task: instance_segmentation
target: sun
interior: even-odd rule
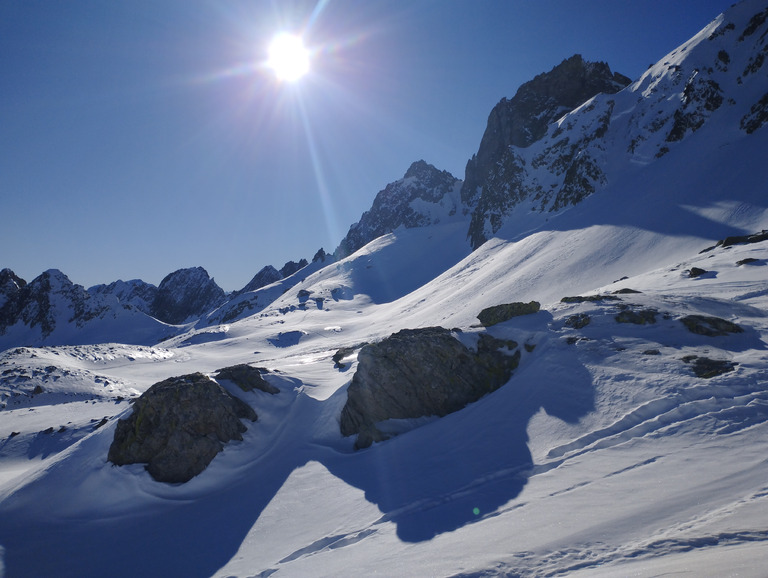
[[[279,80],[293,82],[299,79],[309,72],[310,64],[310,55],[300,36],[287,33],[279,33],[273,38],[269,47],[269,58],[266,65],[272,69]]]

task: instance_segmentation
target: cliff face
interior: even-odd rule
[[[599,93],[613,94],[630,84],[630,79],[618,73],[613,73],[607,64],[586,61],[579,55],[575,55],[547,72],[522,85],[512,99],[502,99],[490,113],[487,126],[477,153],[467,163],[465,180],[461,190],[461,199],[466,211],[472,213],[472,221],[468,235],[474,249],[486,240],[485,222],[489,220],[491,232],[498,230],[506,213],[531,194],[525,178],[525,161],[514,149],[524,149],[544,138],[551,124]],[[574,167],[572,171],[577,172],[580,168]]]
[[[350,255],[371,241],[402,226],[406,228],[421,227],[438,223],[460,213],[458,193],[461,182],[448,172],[440,170],[422,160],[412,163],[402,179],[389,184],[376,195],[371,209],[363,214],[358,222],[352,225],[337,249],[336,254],[341,257]]]

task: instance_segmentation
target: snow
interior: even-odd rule
[[[0,572],[11,576],[367,576],[662,576],[763,576],[768,553],[768,273],[768,241],[700,252],[726,236],[768,229],[766,127],[749,136],[726,129],[734,120],[723,114],[652,163],[632,163],[631,157],[605,159],[615,169],[604,189],[559,215],[515,216],[488,243],[469,254],[465,222],[453,221],[386,234],[342,261],[302,271],[300,282],[259,289],[276,294],[273,303],[240,320],[195,329],[155,345],[109,344],[10,349],[0,354]],[[339,431],[339,419],[360,346],[402,329],[442,325],[471,347],[479,330],[477,315],[485,306],[536,299],[542,311],[490,327],[489,334],[521,343],[521,364],[505,387],[441,419],[397,420],[383,426],[400,435],[359,452]],[[105,460],[118,419],[131,411],[130,400],[163,378],[199,371],[209,374],[238,362],[264,367],[279,393],[243,392],[224,380],[221,384],[254,408],[258,415],[240,442],[230,442],[203,473],[182,485],[156,483],[140,465],[116,467]],[[744,332],[712,337],[690,333],[679,319],[690,314],[716,316],[738,324]],[[706,379],[693,375],[691,355],[736,363],[732,371]],[[616,322],[621,309],[656,311],[655,322],[643,325]],[[616,104],[616,119],[629,131],[632,106]],[[609,295],[618,299],[565,303],[562,296]],[[337,368],[332,358],[340,348],[352,348]],[[569,319],[589,315],[589,324],[577,330]],[[712,30],[687,43],[689,55]],[[694,279],[687,272],[694,266],[709,272]]]

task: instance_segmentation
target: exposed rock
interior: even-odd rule
[[[578,313],[567,318],[564,324],[567,327],[576,329],[580,329],[588,325],[591,320],[589,315],[585,313]]]
[[[768,240],[768,230],[762,230],[761,232],[749,235],[737,236],[731,236],[719,241],[714,245],[703,249],[700,253],[708,252],[719,247],[726,248],[738,244],[750,244],[762,242]]]
[[[615,316],[615,320],[620,323],[628,323],[641,325],[648,324],[654,324],[656,320],[657,311],[653,309],[644,309],[634,310],[627,308]]]
[[[254,291],[263,287],[271,284],[282,279],[282,276],[276,268],[270,265],[267,265],[260,270],[243,289],[240,290],[239,293]]]
[[[357,369],[348,390],[348,398],[341,414],[340,428],[343,435],[360,434],[355,447],[362,448],[384,437],[376,428],[376,423],[391,419],[404,419],[428,416],[442,416],[456,411],[506,383],[519,362],[520,354],[519,349],[511,356],[508,347],[516,344],[486,336],[479,339],[477,352],[473,352],[456,339],[449,330],[439,327],[403,330],[378,343],[366,345],[359,352]]]
[[[96,285],[88,289],[89,294],[93,295],[114,296],[122,306],[134,307],[141,312],[151,315],[151,308],[153,303],[157,296],[158,289],[153,285],[138,279],[127,281],[118,280],[107,285]]]
[[[698,377],[707,379],[733,371],[738,364],[734,362],[726,360],[716,360],[705,357],[691,355],[683,358],[683,362],[691,364],[691,368],[695,375]]]
[[[229,380],[246,392],[256,389],[271,394],[277,394],[280,390],[265,380],[261,374],[268,373],[267,369],[254,367],[247,364],[238,364],[217,370],[216,378],[220,380]]]
[[[708,336],[721,336],[738,333],[742,333],[743,329],[735,323],[713,316],[695,315],[689,315],[679,319],[691,333]]]
[[[28,284],[6,269],[0,279],[3,284],[5,301],[0,308],[0,335],[4,334],[8,328],[19,322],[31,328],[40,328],[42,339],[48,337],[57,328],[57,321],[74,324],[80,328],[89,320],[103,316],[110,308],[104,299],[91,295],[80,285],[73,284],[65,274],[55,269],[51,269],[41,274]]]
[[[161,282],[151,308],[152,316],[161,321],[171,324],[180,324],[192,318],[199,317],[222,303],[225,297],[225,293],[215,282],[202,267],[178,270],[166,276]]]
[[[687,81],[683,90],[682,107],[674,111],[674,123],[666,138],[666,142],[673,142],[682,140],[688,131],[694,132],[700,128],[711,114],[721,106],[723,102],[722,90],[717,82],[709,78],[703,78],[698,70],[694,70]]]
[[[6,302],[14,299],[18,295],[22,288],[26,286],[26,281],[17,276],[11,269],[6,268],[0,271],[0,308],[2,308]]]
[[[371,209],[363,214],[358,222],[352,225],[336,251],[336,255],[342,258],[350,255],[371,241],[400,227],[410,228],[427,226],[458,212],[458,191],[461,181],[446,171],[441,171],[421,159],[412,164],[402,179],[389,184],[376,195]]]
[[[561,303],[577,303],[588,302],[611,301],[620,301],[620,298],[614,295],[592,295],[588,296],[568,296],[561,298]]]
[[[132,414],[127,418],[119,420],[107,459],[117,465],[145,463],[147,470],[157,482],[183,483],[202,472],[223,448],[223,444],[231,440],[242,440],[242,433],[247,429],[240,419],[255,421],[257,417],[253,409],[203,374],[197,373],[168,379],[152,386],[135,401]]]
[[[472,221],[468,235],[474,249],[486,240],[486,233],[498,230],[505,215],[523,200],[538,192],[527,184],[525,163],[513,148],[525,148],[544,137],[550,124],[599,93],[612,94],[628,85],[632,81],[622,75],[612,73],[607,64],[584,61],[580,55],[575,55],[547,72],[522,85],[512,99],[502,99],[491,112],[478,152],[467,163],[461,197],[463,204],[472,210]],[[564,177],[561,198],[554,199],[554,207],[564,206],[581,195],[575,189],[583,186],[597,170],[590,156],[576,153],[584,148],[583,143],[571,142],[566,138],[552,143],[553,158],[548,160],[543,157],[537,164],[560,163],[551,169]],[[587,139],[600,138],[610,121],[610,110],[602,111]]]
[[[613,292],[614,295],[627,294],[639,294],[643,292],[629,288],[623,288]]]
[[[692,268],[688,270],[688,274],[690,278],[696,278],[709,272],[701,268],[695,267],[690,267]]]
[[[284,279],[292,275],[308,265],[307,259],[302,259],[298,262],[290,261],[286,262],[284,266],[280,269],[280,273]]]
[[[768,93],[766,93],[751,107],[750,112],[741,119],[740,126],[749,135],[759,129],[768,122]]]
[[[314,263],[319,261],[320,262],[325,262],[328,257],[327,253],[325,252],[323,248],[320,248],[313,257],[311,262]]]
[[[536,313],[540,310],[540,302],[532,301],[528,303],[516,302],[489,307],[482,310],[477,316],[483,326],[489,327],[508,320],[514,317]]]
[[[736,262],[736,265],[739,266],[756,263],[760,261],[759,259],[753,258],[746,258]]]
[[[354,352],[367,344],[368,343],[362,343],[355,346],[349,347],[345,347],[341,348],[332,356],[332,360],[334,363],[334,367],[338,369],[342,369],[346,366],[342,362],[345,358],[351,356]]]

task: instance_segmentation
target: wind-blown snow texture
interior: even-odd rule
[[[288,278],[236,297],[247,304],[223,324],[224,309],[162,341],[10,348],[0,354],[0,572],[10,576],[172,575],[195,576],[340,576],[391,575],[655,576],[668,574],[764,576],[768,549],[768,240],[711,248],[719,239],[768,229],[766,94],[768,90],[768,8],[763,0],[740,3],[616,95],[598,95],[550,125],[544,138],[514,153],[525,159],[526,179],[546,192],[563,185],[549,162],[533,168],[533,161],[565,137],[571,144],[605,126],[603,135],[579,146],[601,171],[592,193],[573,205],[550,212],[552,197],[534,195],[500,215],[500,226],[483,229],[489,240],[472,252],[466,239],[471,215],[388,232],[340,261],[317,261]],[[476,316],[486,306],[535,299],[542,311],[490,327],[491,335],[521,343],[521,363],[506,386],[447,417],[381,424],[397,436],[359,452],[339,431],[339,419],[360,346],[406,328],[441,326],[454,329],[466,346],[474,347],[480,330]],[[243,392],[225,379],[219,383],[254,408],[259,417],[239,442],[230,442],[203,473],[182,485],[156,483],[141,465],[117,467],[105,461],[118,418],[131,412],[130,400],[160,380],[199,371],[208,375],[241,362],[271,369],[266,378],[281,393]],[[691,315],[719,317],[743,329],[714,337],[691,332],[681,320]],[[725,372],[700,378],[694,370],[703,359]],[[3,296],[24,289],[6,273]],[[339,365],[332,358],[341,348],[349,348]]]

